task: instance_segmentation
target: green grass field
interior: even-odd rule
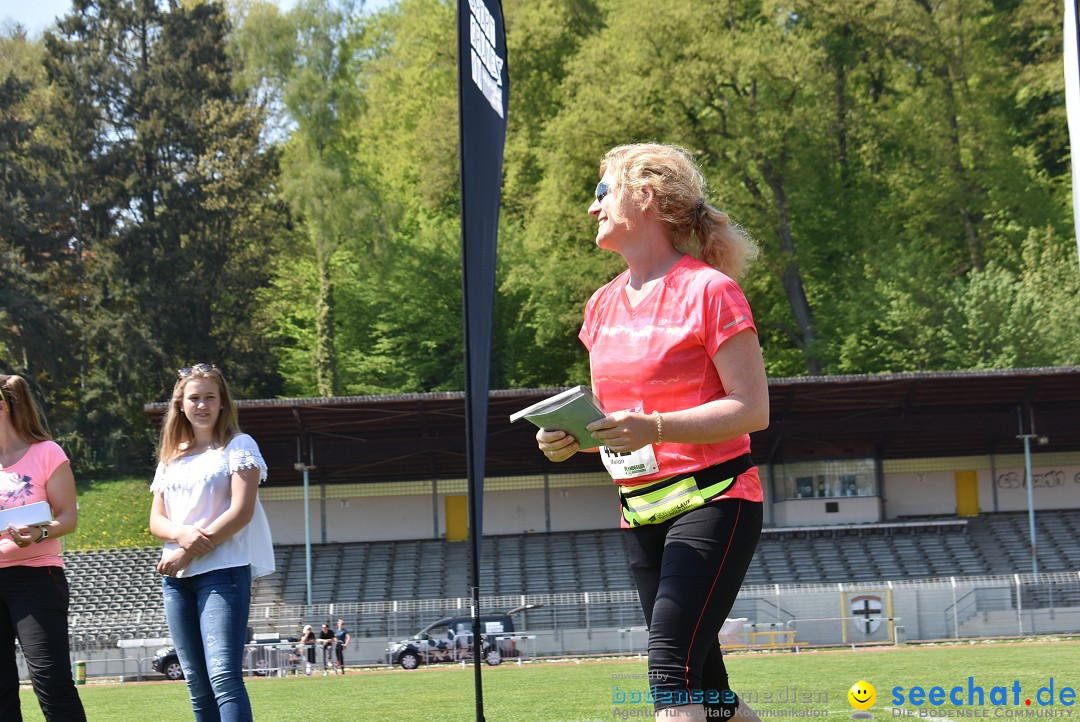
[[[1080,689],[1080,641],[1031,642],[1023,643],[984,643],[790,653],[736,654],[728,658],[733,687],[761,713],[764,722],[800,711],[799,718],[845,720],[855,711],[848,702],[847,691],[856,681],[865,680],[876,688],[877,700],[870,710],[877,721],[901,717],[893,702],[893,688],[903,686],[905,698],[910,688],[961,687],[962,707],[905,704],[898,709],[911,710],[917,720],[920,709],[939,719],[959,711],[1002,720],[1031,711],[1053,711],[1065,718],[1074,708],[1060,703],[1064,688]],[[432,667],[410,672],[402,670],[359,671],[337,677],[254,678],[248,682],[256,719],[305,722],[309,720],[382,720],[399,719],[463,722],[475,719],[472,668]],[[646,718],[650,705],[615,702],[620,692],[628,699],[646,688],[640,676],[646,671],[644,662],[635,658],[511,664],[483,669],[485,717],[492,722],[515,721],[573,722]],[[192,720],[183,683],[146,682],[123,684],[91,684],[79,688],[91,722]],[[22,691],[24,717],[29,722],[43,719],[31,690]],[[984,690],[984,706],[967,707],[968,677]],[[1040,688],[1049,686],[1053,679],[1054,705],[1041,707],[1035,698]],[[993,687],[1008,688],[1008,705],[996,707],[990,704]],[[1019,706],[1013,705],[1014,683],[1020,686]]]
[[[77,483],[77,499],[79,506],[79,524],[76,531],[61,540],[67,549],[107,549],[125,547],[157,546],[161,543],[150,534],[148,526],[152,495],[149,489],[153,475],[149,475],[145,478],[127,478],[108,481],[81,481]]]

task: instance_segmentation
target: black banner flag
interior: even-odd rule
[[[1067,115],[1067,122],[1072,148],[1080,148],[1080,3],[1075,0],[1064,0],[1063,50],[1065,74],[1065,91]],[[1074,152],[1071,159],[1074,221],[1074,228],[1078,247],[1080,251],[1080,159],[1078,154]]]
[[[483,637],[479,624],[479,564],[481,547],[488,402],[498,220],[509,89],[504,22],[500,0],[458,0],[460,164],[465,360],[465,402],[471,568],[472,608],[477,721],[484,720],[480,678],[480,655]]]

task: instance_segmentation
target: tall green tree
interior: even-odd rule
[[[711,178],[713,200],[757,234],[767,251],[765,264],[774,282],[757,284],[757,309],[764,312],[761,328],[776,368],[822,370],[815,317],[806,285],[806,240],[800,242],[798,188],[818,183],[826,156],[821,151],[825,140],[823,88],[826,82],[821,51],[789,12],[748,2],[646,3],[631,1],[608,4],[605,27],[576,56],[559,94],[564,98],[562,110],[545,129],[545,176],[527,235],[531,254],[546,266],[535,285],[531,305],[537,310],[536,327],[546,340],[565,330],[568,318],[579,318],[585,287],[596,287],[601,267],[611,272],[618,262],[596,258],[596,252],[583,242],[594,231],[584,213],[600,156],[611,146],[626,142],[658,140],[683,144],[696,154]],[[557,270],[565,262],[591,271],[569,297]]]
[[[866,229],[879,228],[874,238],[867,236],[859,262],[868,280],[859,291],[839,300],[828,330],[833,368],[845,372],[952,368],[1003,364],[1016,340],[1004,327],[983,326],[980,360],[956,352],[955,341],[969,336],[958,320],[989,274],[1005,274],[1022,284],[1035,282],[1022,268],[1030,254],[1022,250],[1033,236],[1058,246],[1069,213],[1061,156],[1065,138],[1032,133],[1032,122],[1047,127],[1062,99],[1060,64],[1060,20],[1046,3],[998,3],[961,1],[931,4],[910,0],[874,5],[875,31],[879,36],[872,67],[876,82],[873,103],[865,103],[861,151],[862,175],[872,181],[860,193],[875,202]],[[1047,258],[1062,259],[1061,252],[1048,250]]]
[[[523,213],[524,242],[507,284],[523,297],[521,322],[552,355],[549,367],[567,369],[562,381],[581,379],[583,356],[573,340],[586,294],[618,268],[618,260],[595,252],[587,242],[594,229],[584,213],[601,153],[617,143],[656,140],[684,145],[695,153],[709,177],[713,199],[747,227],[763,246],[764,257],[744,283],[753,303],[770,373],[784,374],[949,368],[961,358],[942,339],[963,337],[955,323],[992,266],[1022,285],[1035,283],[1023,246],[1031,234],[1055,244],[1046,257],[1061,261],[1057,245],[1068,201],[1061,190],[1063,138],[1031,131],[1031,116],[1044,128],[1060,123],[1061,92],[1053,66],[1060,57],[1060,21],[1049,2],[802,0],[786,3],[734,0],[685,4],[613,0],[601,4],[601,28],[566,61],[567,73],[551,94],[555,115],[545,121],[532,168],[539,179]],[[1006,347],[1010,339],[999,333],[988,345]],[[983,356],[1004,364],[1007,353]]]
[[[268,345],[254,320],[257,289],[266,285],[278,218],[271,184],[276,176],[276,157],[260,143],[263,114],[250,95],[238,93],[231,84],[236,67],[225,51],[229,20],[218,2],[161,4],[148,0],[76,0],[72,11],[46,39],[48,69],[67,146],[81,159],[66,170],[78,204],[73,243],[85,268],[80,294],[90,310],[80,320],[80,346],[86,363],[82,380],[80,429],[85,437],[104,439],[104,454],[122,464],[146,458],[144,402],[161,398],[171,386],[170,369],[194,361],[217,361],[242,393],[271,394],[277,386]]]
[[[235,44],[258,77],[249,78],[253,83],[264,82],[281,105],[290,135],[284,144],[282,158],[282,191],[305,235],[317,280],[314,290],[314,332],[309,362],[314,369],[316,393],[327,397],[342,392],[338,360],[335,279],[336,256],[348,242],[365,240],[368,211],[372,204],[367,187],[351,161],[347,130],[357,113],[362,97],[356,84],[357,74],[354,32],[356,12],[352,2],[333,3],[328,0],[305,0],[283,16],[273,5],[262,3],[249,8]],[[279,273],[292,274],[296,268],[290,263],[279,268]]]
[[[0,368],[42,382],[40,389],[49,407],[67,403],[71,395],[65,391],[74,374],[69,351],[74,342],[71,310],[77,297],[73,290],[74,255],[67,242],[72,231],[62,174],[63,155],[47,125],[46,109],[51,97],[41,62],[41,44],[29,41],[20,28],[14,28],[0,39]]]
[[[348,130],[354,144],[353,159],[364,176],[378,180],[379,208],[378,222],[385,230],[384,242],[366,252],[373,272],[364,276],[362,300],[368,317],[367,346],[358,362],[359,381],[386,389],[414,392],[463,388],[463,330],[461,297],[456,38],[456,4],[442,0],[404,0],[391,10],[373,15],[365,22],[362,40],[366,55],[359,81],[366,95],[362,113]]]

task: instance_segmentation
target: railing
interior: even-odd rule
[[[959,636],[959,627],[978,612],[978,602],[977,595],[978,589],[973,589],[960,597],[953,603],[946,607],[943,613],[948,635],[955,638]]]
[[[903,580],[848,584],[746,586],[741,590],[731,616],[748,617],[746,631],[762,633],[774,629],[795,629],[794,646],[897,643],[898,639],[921,640],[1076,633],[1080,628],[1080,608],[1073,605],[1080,588],[1080,572],[1032,575]],[[647,646],[647,632],[636,592],[630,589],[598,592],[487,597],[480,599],[480,613],[500,612],[526,604],[544,605],[515,617],[516,632],[530,635],[530,656],[639,653]],[[249,621],[256,631],[286,638],[299,636],[302,625],[343,619],[353,638],[346,652],[346,664],[382,664],[389,644],[406,639],[440,618],[469,615],[469,599],[455,598],[310,605],[255,605]],[[91,661],[116,657],[116,640],[73,645],[73,658]],[[776,634],[754,637],[753,643],[788,646],[788,639]],[[111,663],[89,673],[96,676],[111,668],[113,675],[130,673],[130,661],[127,673]],[[109,629],[121,630],[123,620],[116,619]],[[893,620],[903,618],[903,631]],[[847,614],[836,614],[842,603]]]

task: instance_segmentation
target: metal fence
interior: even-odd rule
[[[729,617],[746,619],[741,628],[726,640],[728,646],[774,647],[895,643],[899,641],[1080,633],[1080,571],[1053,574],[968,577],[837,584],[746,586],[741,591]],[[498,612],[525,605],[538,606],[515,616],[516,631],[535,636],[530,653],[540,656],[639,652],[648,643],[636,590],[481,597],[481,613]],[[353,632],[354,655],[362,661],[383,661],[386,644],[409,636],[442,617],[468,614],[468,598],[312,605],[275,605],[253,609],[252,625],[281,632],[319,620],[342,618]]]
[[[1079,571],[1053,574],[928,579],[839,584],[747,586],[742,589],[729,616],[742,621],[724,634],[722,642],[729,648],[801,648],[807,646],[885,644],[919,640],[1070,634],[1080,633],[1080,575]],[[528,604],[537,607],[515,614],[515,632],[522,657],[603,654],[636,654],[646,649],[648,638],[635,590],[485,597],[480,599],[481,613],[502,612]],[[296,636],[304,624],[343,619],[353,638],[346,652],[346,665],[386,664],[388,644],[408,638],[439,619],[469,614],[469,599],[463,598],[310,605],[261,605],[253,607],[250,622],[257,632],[288,638]],[[87,672],[90,677],[116,673],[116,668],[134,671],[131,659],[117,664],[116,659],[126,657],[125,649],[73,649],[74,658],[88,660]],[[146,669],[145,655],[138,665],[140,672]]]

